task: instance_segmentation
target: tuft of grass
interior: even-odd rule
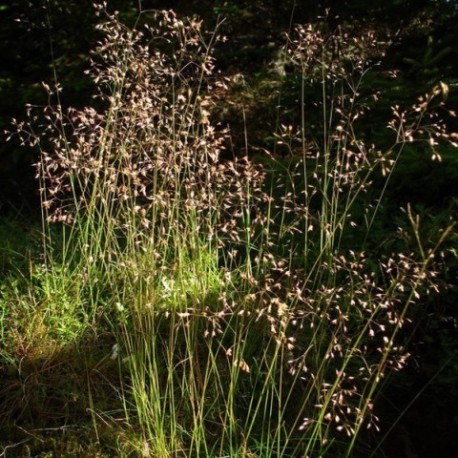
[[[218,33],[206,34],[198,19],[180,19],[171,11],[154,12],[145,28],[129,29],[100,5],[97,12],[107,20],[98,27],[106,36],[95,52],[91,74],[100,91],[102,109],[63,110],[59,101],[60,87],[48,88],[50,100],[58,101],[44,108],[45,124],[42,128],[19,122],[18,133],[42,149],[37,171],[41,186],[43,214],[42,257],[18,286],[12,279],[1,300],[1,335],[10,348],[2,356],[18,377],[2,390],[2,400],[20,385],[15,409],[1,405],[9,420],[18,409],[29,410],[40,387],[40,410],[49,422],[48,404],[59,413],[56,424],[78,414],[93,425],[95,440],[103,445],[108,432],[116,438],[107,442],[121,456],[222,456],[239,457],[350,456],[359,445],[362,430],[379,428],[373,405],[388,374],[402,369],[409,357],[404,345],[410,309],[435,287],[436,254],[454,227],[446,226],[428,246],[421,237],[419,217],[408,207],[407,219],[417,252],[386,252],[376,259],[364,249],[379,211],[383,192],[371,203],[365,196],[375,173],[383,173],[389,179],[406,143],[415,138],[448,139],[441,123],[429,124],[429,111],[446,90],[440,85],[407,112],[395,107],[390,125],[396,136],[391,147],[383,151],[362,141],[355,126],[366,110],[357,93],[378,43],[371,33],[350,44],[344,34],[331,37],[340,53],[337,57],[330,51],[331,42],[317,29],[298,26],[285,51],[301,74],[301,124],[279,126],[276,137],[291,153],[288,161],[269,160],[274,172],[247,157],[225,160],[220,156],[229,133],[212,122],[212,106],[226,85],[215,76],[212,49]],[[320,136],[307,137],[306,85],[321,84],[321,99],[316,103],[322,118]],[[51,376],[73,373],[77,382],[53,380]],[[79,408],[67,413],[73,395]]]

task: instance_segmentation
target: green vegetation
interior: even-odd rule
[[[277,112],[268,140],[273,148],[258,157],[249,150],[251,130],[244,129],[245,154],[232,157],[230,131],[214,120],[223,116],[231,95],[242,99],[247,88],[236,81],[218,77],[212,50],[219,41],[218,30],[207,34],[197,18],[182,19],[169,11],[144,13],[135,28],[126,26],[119,17],[98,6],[102,39],[94,54],[90,75],[99,92],[97,106],[64,110],[59,85],[45,86],[49,102],[43,109],[28,105],[29,121],[16,123],[16,134],[22,143],[39,149],[37,169],[42,211],[41,228],[21,227],[21,222],[6,220],[0,228],[0,238],[5,241],[0,250],[0,354],[2,383],[0,389],[0,456],[238,457],[243,458],[385,456],[384,399],[411,359],[411,343],[437,296],[450,294],[456,258],[456,204],[451,191],[444,196],[442,212],[433,216],[410,200],[393,199],[400,177],[411,176],[413,189],[423,171],[454,160],[456,138],[442,119],[450,86],[438,81],[410,107],[395,106],[381,125],[371,114],[379,97],[365,82],[385,47],[370,30],[351,40],[343,27],[330,36],[321,24],[297,26],[289,35],[283,54],[291,74],[279,75],[273,84],[280,98],[289,80],[294,82],[285,112]],[[456,372],[453,340],[442,331],[441,367],[430,374],[446,385]],[[368,132],[366,118],[376,133],[389,126],[379,145]],[[429,156],[411,166],[418,150]],[[429,321],[433,329],[449,312]],[[247,126],[245,109],[240,110],[241,124]]]

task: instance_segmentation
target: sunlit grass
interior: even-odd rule
[[[204,35],[198,20],[181,21],[172,12],[160,12],[154,25],[142,32],[128,29],[113,15],[99,28],[107,35],[97,51],[92,74],[107,109],[97,112],[91,108],[64,113],[59,105],[46,107],[45,137],[36,134],[31,143],[41,145],[44,137],[54,148],[43,150],[38,168],[43,204],[42,254],[29,257],[27,267],[10,274],[1,286],[0,317],[1,358],[11,377],[0,393],[3,426],[15,419],[31,430],[78,420],[106,452],[121,456],[182,457],[279,457],[352,456],[363,430],[379,428],[373,406],[385,377],[403,368],[408,358],[401,335],[413,304],[435,287],[434,257],[454,226],[448,226],[427,244],[422,240],[419,217],[408,207],[405,226],[418,252],[385,252],[376,259],[364,250],[380,208],[383,192],[373,201],[364,198],[375,174],[390,176],[407,140],[423,135],[421,121],[441,91],[436,88],[425,104],[402,113],[396,108],[391,126],[395,139],[387,152],[366,144],[356,135],[355,121],[364,114],[364,103],[358,104],[358,88],[370,65],[363,51],[375,45],[363,36],[357,50],[342,41],[340,61],[329,54],[328,43],[318,31],[298,27],[287,48],[292,64],[301,72],[303,105],[306,85],[322,81],[322,95],[317,104],[322,115],[321,137],[307,138],[307,114],[303,109],[300,126],[279,125],[276,141],[295,146],[290,160],[264,159],[264,165],[247,157],[226,161],[219,156],[228,134],[211,123],[212,90],[226,88],[214,75],[211,50],[217,34]],[[428,126],[430,135],[444,136],[440,126]],[[18,124],[19,133],[30,135],[26,125]],[[60,101],[57,87],[48,94]]]

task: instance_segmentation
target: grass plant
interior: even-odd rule
[[[173,457],[348,457],[364,447],[362,430],[378,428],[373,406],[385,377],[402,368],[409,356],[402,343],[411,307],[435,287],[435,254],[453,227],[446,227],[429,246],[421,239],[417,216],[409,209],[410,232],[418,247],[417,253],[385,253],[376,259],[364,250],[383,195],[372,201],[365,197],[374,174],[390,174],[406,142],[426,137],[432,147],[448,135],[429,109],[446,94],[446,86],[439,86],[409,111],[394,108],[391,128],[396,134],[391,148],[382,151],[359,136],[357,127],[366,110],[366,101],[359,99],[359,88],[379,43],[370,33],[351,43],[344,34],[331,37],[341,54],[331,53],[331,42],[319,30],[300,26],[289,38],[286,53],[302,79],[301,123],[278,128],[277,140],[291,148],[288,160],[271,159],[267,166],[243,156],[229,161],[220,157],[229,133],[211,120],[212,107],[226,87],[215,72],[212,49],[218,33],[206,34],[198,19],[179,19],[170,11],[145,13],[145,27],[129,28],[99,6],[99,14],[107,19],[99,26],[105,37],[94,54],[92,76],[99,89],[99,107],[64,112],[59,102],[60,87],[49,88],[50,104],[43,110],[47,121],[42,133],[24,122],[17,125],[23,139],[39,146],[42,154],[37,168],[43,204],[43,254],[40,263],[31,268],[27,291],[16,291],[12,281],[1,301],[2,338],[18,362],[38,351],[44,352],[38,371],[46,371],[55,352],[80,355],[91,339],[104,344],[98,362],[86,358],[84,399],[98,440],[103,442],[105,428],[116,432],[116,456]],[[307,137],[306,86],[320,83],[323,93],[316,106],[323,116],[320,135]],[[25,329],[5,330],[13,321],[25,324]],[[95,377],[111,388],[105,397]],[[22,338],[28,348],[22,355],[16,346]],[[6,387],[0,396],[4,400],[12,388]],[[18,405],[32,402],[22,396]],[[61,398],[68,403],[69,391]]]

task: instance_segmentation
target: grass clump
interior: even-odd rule
[[[301,74],[303,96],[308,84],[322,84],[322,96],[317,105],[323,117],[320,136],[307,137],[307,113],[302,109],[301,124],[280,126],[276,140],[291,147],[291,158],[281,162],[271,159],[276,172],[247,157],[225,160],[221,155],[230,133],[212,122],[212,108],[226,88],[215,72],[211,49],[218,34],[206,34],[197,19],[179,19],[170,11],[149,13],[144,28],[129,29],[99,7],[108,20],[99,26],[105,37],[95,52],[91,73],[100,90],[99,108],[63,111],[59,102],[60,87],[48,91],[50,99],[58,102],[43,109],[47,122],[41,134],[26,124],[18,124],[18,132],[41,148],[38,170],[43,208],[43,258],[31,273],[28,292],[9,293],[1,301],[3,322],[27,322],[26,328],[17,330],[30,348],[40,348],[37,338],[54,346],[41,355],[39,372],[45,372],[55,353],[85,362],[83,399],[97,439],[103,443],[105,429],[118,432],[108,445],[122,455],[165,457],[179,456],[242,457],[348,456],[365,445],[359,440],[362,429],[378,429],[374,403],[388,373],[404,368],[408,355],[403,345],[403,331],[414,303],[435,286],[435,253],[453,228],[445,228],[428,247],[419,236],[419,220],[409,207],[407,215],[419,253],[385,253],[376,260],[364,249],[383,196],[372,202],[364,197],[374,173],[390,174],[407,140],[426,136],[432,144],[447,137],[440,122],[424,124],[432,105],[446,90],[441,85],[406,113],[395,107],[391,127],[396,135],[392,147],[384,152],[358,138],[356,124],[366,105],[358,100],[358,88],[368,68],[370,53],[378,44],[372,35],[350,44],[344,35],[333,37],[341,52],[337,61],[319,31],[299,26],[285,51]],[[83,355],[90,343],[103,343],[98,362]],[[103,379],[110,388],[105,395],[97,381]],[[24,361],[17,350],[10,349],[14,361]],[[75,388],[63,388],[62,401]],[[7,310],[22,310],[20,318]],[[14,345],[20,337],[8,337]]]

